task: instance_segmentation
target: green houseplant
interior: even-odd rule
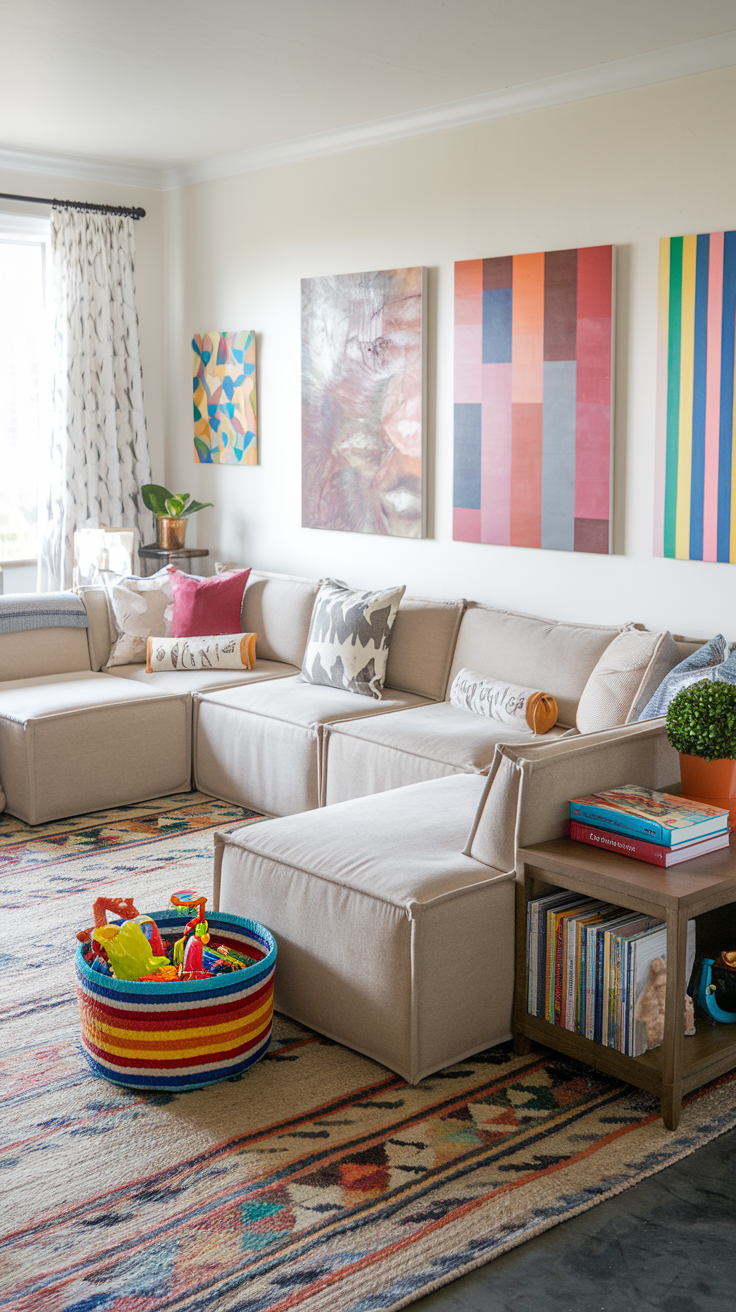
[[[141,494],[145,507],[155,515],[157,523],[157,540],[160,548],[171,551],[183,549],[186,535],[187,517],[205,508],[213,505],[213,503],[201,503],[190,498],[190,494],[175,494],[160,485],[148,484],[141,487]]]
[[[667,712],[667,735],[670,742],[680,754],[680,761],[683,795],[698,801],[729,808],[731,825],[736,824],[736,686],[720,681],[701,680],[677,693],[670,703]]]

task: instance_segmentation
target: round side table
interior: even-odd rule
[[[159,567],[173,563],[180,566],[185,572],[189,572],[188,562],[196,558],[203,558],[209,556],[209,550],[204,548],[171,550],[161,548],[155,544],[139,547],[138,554],[144,561],[152,560],[160,562]]]

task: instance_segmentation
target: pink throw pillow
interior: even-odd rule
[[[169,571],[172,583],[173,601],[173,615],[171,625],[171,636],[178,637],[206,636],[237,633],[241,630],[241,607],[250,569],[226,573],[204,579],[197,579],[170,566]]]

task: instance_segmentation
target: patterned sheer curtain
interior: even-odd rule
[[[66,590],[72,585],[74,531],[81,527],[113,526],[136,529],[136,548],[151,531],[152,519],[140,500],[140,486],[152,479],[146,431],[134,282],[134,221],[127,217],[53,208],[51,217],[52,287],[54,310],[54,339],[52,440],[39,553],[38,591]]]

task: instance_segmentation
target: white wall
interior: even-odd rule
[[[736,68],[399,143],[190,187],[166,197],[168,340],[166,474],[169,484],[216,504],[190,525],[190,544],[208,545],[214,557],[310,575],[334,574],[356,585],[377,586],[404,581],[411,593],[470,597],[554,616],[602,621],[630,619],[707,637],[719,628],[736,637],[731,596],[735,576],[728,566],[652,558],[652,526],[658,246],[659,237],[736,227],[736,182],[731,135],[736,109]],[[452,404],[453,261],[605,243],[618,246],[618,294],[614,546],[613,557],[456,543],[452,541]],[[430,540],[414,541],[300,528],[300,279],[308,276],[420,264],[429,266]],[[241,468],[193,465],[190,338],[195,331],[256,329],[259,348],[260,466]]]
[[[140,206],[146,210],[146,217],[136,223],[136,286],[146,414],[154,480],[162,480],[164,472],[164,356],[165,321],[163,228],[164,198],[161,192],[149,189],[0,169],[0,192],[96,202],[115,205]],[[0,211],[48,215],[51,209],[33,204],[0,200]]]

